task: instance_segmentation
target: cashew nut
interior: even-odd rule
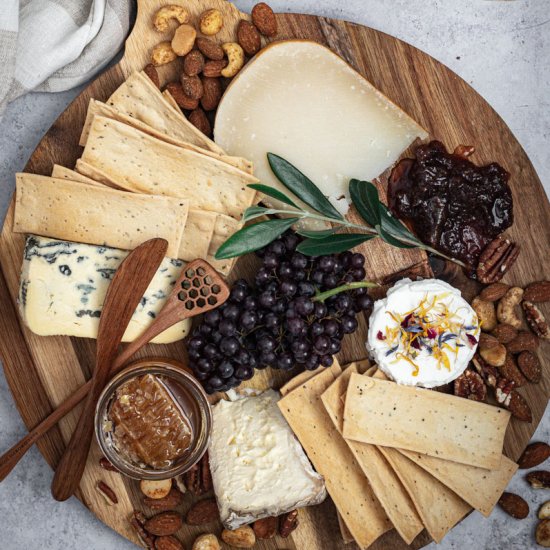
[[[477,315],[481,325],[481,329],[488,332],[493,330],[497,324],[497,320],[496,315],[495,306],[493,302],[486,301],[481,299],[480,297],[475,297],[471,304]]]
[[[221,548],[218,538],[213,534],[203,534],[198,537],[193,544],[192,550],[220,550]]]
[[[499,302],[497,306],[497,318],[499,322],[509,324],[516,328],[520,328],[522,323],[520,318],[519,318],[515,309],[521,303],[523,295],[523,289],[519,287],[511,287]]]
[[[215,35],[220,31],[223,26],[223,19],[222,14],[219,10],[215,9],[210,9],[202,13],[200,17],[199,23],[199,27],[202,34],[209,36]]]
[[[172,18],[176,20],[181,24],[189,22],[189,12],[181,6],[177,5],[166,5],[159,9],[155,14],[153,23],[156,30],[160,32],[166,32],[169,28],[169,23]]]
[[[244,65],[244,51],[238,43],[230,42],[222,44],[222,49],[223,49],[228,58],[228,64],[225,68],[221,70],[221,75],[228,78],[234,77]]]
[[[176,53],[172,50],[171,43],[167,41],[158,44],[153,48],[151,56],[151,61],[154,66],[158,66],[166,64],[176,59],[177,57]]]
[[[140,488],[143,494],[147,497],[153,499],[160,499],[166,497],[169,493],[172,487],[172,482],[170,478],[166,480],[140,480]]]
[[[172,50],[179,56],[184,56],[192,50],[196,37],[196,32],[195,28],[187,24],[183,24],[177,28],[174,34],[171,44]]]

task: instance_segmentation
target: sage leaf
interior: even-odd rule
[[[336,234],[320,239],[307,239],[301,242],[297,247],[297,251],[308,256],[314,256],[339,253],[353,248],[358,245],[375,237],[375,235],[365,234]]]
[[[250,184],[247,186],[263,194],[278,200],[293,207],[298,208],[298,206],[288,197],[280,191],[270,186],[262,184]]]
[[[334,234],[340,228],[332,228],[325,230],[315,230],[297,229],[297,233],[302,236],[311,239],[321,239]]]
[[[343,220],[343,217],[330,202],[314,183],[295,167],[287,161],[281,157],[272,153],[267,153],[268,161],[273,172],[283,185],[299,198],[305,203],[319,213],[332,219]]]
[[[377,188],[371,182],[361,181],[355,179],[351,179],[349,185],[349,189],[352,202],[360,215],[367,223],[373,227],[380,225],[381,221],[381,215],[379,207],[380,202]]]
[[[257,223],[243,228],[236,232],[223,243],[218,249],[214,257],[219,260],[237,257],[255,251],[265,246],[274,240],[288,229],[300,219],[298,218],[288,218],[284,219],[274,219]]]

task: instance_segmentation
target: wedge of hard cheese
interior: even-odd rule
[[[427,138],[427,132],[342,59],[327,48],[315,42],[291,40],[274,42],[266,47],[251,60],[232,82],[226,91],[218,107],[215,124],[215,140],[228,154],[245,156],[254,163],[255,173],[263,184],[273,186],[288,193],[271,171],[265,154],[272,152],[288,160],[308,176],[337,207],[343,213],[347,212],[349,198],[348,183],[351,178],[370,180],[378,176],[394,163],[405,149],[418,138]],[[280,207],[285,205],[269,197],[263,197],[267,204]]]
[[[177,257],[189,207],[189,200],[160,196],[146,196],[44,176],[20,173],[16,176],[16,197],[14,221],[14,231],[41,235],[76,242],[110,246],[127,250],[131,250],[150,238],[160,237],[168,241],[168,256]]]
[[[97,338],[100,314],[109,284],[116,270],[127,255],[127,251],[101,246],[81,244],[32,235],[27,238],[22,267],[19,296],[19,305],[22,319],[30,330],[39,335],[65,335],[92,338]],[[182,261],[165,258],[154,277],[133,316],[123,337],[123,342],[133,341],[152,323],[164,304],[184,265]],[[170,343],[184,338],[190,330],[190,321],[185,320],[168,329],[154,339],[154,343]]]
[[[165,142],[118,121],[96,115],[93,119],[87,144],[81,157],[82,161],[101,170],[117,185],[127,190],[189,199],[192,207],[225,214],[240,220],[243,211],[255,201],[256,193],[246,185],[259,181],[255,177],[224,162]]]

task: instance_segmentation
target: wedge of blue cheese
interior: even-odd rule
[[[315,472],[298,441],[277,407],[279,394],[271,389],[257,396],[246,397],[233,401],[221,401],[213,407],[213,428],[209,453],[213,484],[222,522],[226,528],[233,529],[261,518],[280,515],[299,507],[318,504],[326,498],[324,479]]]
[[[19,292],[19,306],[22,318],[29,329],[37,335],[64,335],[93,338],[97,337],[100,314],[110,280],[128,252],[113,248],[83,244],[31,235],[26,239]],[[164,304],[184,266],[183,261],[165,258],[161,264],[134,314],[124,335],[123,342],[133,341],[152,323]],[[153,343],[170,343],[184,338],[189,331],[190,321],[182,321],[156,337]]]

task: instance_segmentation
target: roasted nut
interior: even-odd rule
[[[99,481],[96,486],[98,492],[104,499],[106,503],[110,506],[118,504],[118,499],[115,493],[112,488],[102,481]]]
[[[285,538],[289,536],[298,526],[298,510],[294,510],[285,514],[280,517],[279,533],[281,537]]]
[[[183,525],[183,521],[181,516],[179,513],[172,511],[167,511],[156,515],[145,521],[144,526],[145,530],[154,535],[159,536],[167,536],[175,534]]]
[[[189,13],[182,6],[176,5],[166,5],[159,9],[155,14],[153,22],[155,29],[160,32],[166,32],[169,28],[169,22],[173,19],[177,20],[181,24],[189,22]]]
[[[539,489],[550,489],[550,471],[539,470],[539,471],[530,472],[526,475],[526,479],[530,484],[532,488]]]
[[[509,396],[509,399],[506,407],[515,418],[522,421],[527,422],[532,422],[532,413],[530,408],[528,404],[521,394],[514,390],[512,390]]]
[[[498,324],[495,328],[491,333],[500,343],[505,344],[510,342],[517,336],[518,332],[516,328],[511,325],[507,324]]]
[[[196,39],[196,31],[194,27],[187,24],[183,24],[178,27],[175,32],[171,44],[172,50],[179,56],[184,56],[192,50]]]
[[[509,285],[502,283],[493,283],[482,290],[479,296],[482,300],[492,302],[498,301],[500,299],[504,296],[510,287]]]
[[[550,300],[550,281],[539,281],[529,284],[525,289],[523,299],[532,302],[545,302]]]
[[[257,27],[261,34],[268,37],[274,37],[277,33],[277,21],[274,13],[270,6],[262,2],[255,5],[252,10],[251,15],[253,24]]]
[[[487,393],[487,388],[481,376],[476,372],[470,369],[466,369],[454,382],[454,394],[458,396],[476,401],[485,401]]]
[[[222,70],[227,66],[227,60],[224,59],[216,61],[214,60],[207,61],[203,69],[203,75],[206,77],[220,77]]]
[[[189,122],[195,126],[199,130],[204,134],[210,138],[212,134],[211,126],[209,121],[204,111],[199,107],[190,113],[188,118]]]
[[[184,546],[182,544],[179,540],[172,536],[160,536],[155,541],[155,550],[184,550]]]
[[[511,287],[506,293],[502,299],[498,302],[497,309],[497,318],[500,323],[508,324],[516,328],[520,328],[522,323],[516,312],[515,308],[521,303],[523,295],[523,290],[519,287]]]
[[[550,328],[544,316],[538,307],[531,302],[523,300],[522,305],[527,323],[532,331],[540,338],[546,339],[550,339]]]
[[[199,101],[200,100],[189,97],[184,93],[182,85],[179,83],[174,82],[167,84],[166,89],[172,96],[180,108],[187,110],[192,110],[198,107]]]
[[[221,550],[221,546],[218,539],[215,535],[211,534],[203,534],[198,537],[193,544],[192,550]]]
[[[196,464],[183,474],[183,479],[185,486],[190,493],[195,496],[201,496],[204,492],[201,481],[200,469],[199,464]]]
[[[480,338],[479,349],[479,353],[484,360],[490,365],[496,367],[500,367],[504,365],[506,358],[506,349],[504,345],[499,343],[498,340],[494,339],[494,343],[485,343]]]
[[[148,497],[144,499],[144,504],[152,510],[157,512],[162,511],[172,510],[178,506],[183,502],[183,495],[177,488],[173,487],[170,491],[165,497],[161,498],[150,498]]]
[[[195,43],[197,47],[206,58],[212,60],[221,61],[224,57],[224,52],[220,45],[207,38],[202,37],[198,37]]]
[[[489,332],[495,328],[497,324],[496,312],[494,303],[489,301],[483,301],[479,296],[473,299],[471,305],[476,313],[481,324],[482,330]]]
[[[242,526],[234,530],[223,529],[221,536],[222,540],[229,545],[238,548],[252,548],[256,541],[256,537],[252,528],[248,526]]]
[[[199,463],[200,469],[201,483],[203,491],[206,492],[210,491],[213,487],[213,482],[210,468],[209,459],[209,455],[207,451],[201,459]]]
[[[550,519],[545,519],[539,523],[536,529],[536,534],[535,532],[536,540],[537,544],[543,547],[550,547]]]
[[[528,445],[517,462],[520,469],[529,469],[538,466],[550,457],[550,447],[548,444],[541,442],[536,442]]]
[[[177,58],[176,54],[173,50],[170,42],[166,41],[158,44],[153,48],[151,56],[151,61],[154,66],[160,66],[171,62]]]
[[[472,359],[472,362],[477,372],[479,373],[486,385],[492,388],[496,388],[497,384],[497,379],[499,375],[497,368],[487,364],[481,357],[477,352]]]
[[[261,519],[254,522],[253,526],[252,526],[257,539],[264,540],[271,539],[277,534],[278,530],[279,521],[277,517],[267,517]]]
[[[508,239],[499,236],[486,246],[480,256],[476,272],[478,280],[482,283],[487,284],[498,282],[515,262],[519,254],[519,246]]]
[[[229,78],[234,77],[240,70],[244,64],[244,52],[242,48],[239,44],[233,42],[229,42],[222,45],[223,50],[227,56],[228,60],[228,64],[221,72],[222,76]]]
[[[201,33],[208,36],[212,36],[216,34],[220,31],[223,26],[223,19],[222,15],[220,11],[216,9],[209,9],[201,14],[199,21],[199,25]]]
[[[148,63],[145,67],[143,71],[148,77],[155,85],[158,88],[160,88],[160,82],[158,73],[155,67],[152,63]]]
[[[188,76],[183,74],[180,79],[182,86],[183,91],[185,95],[193,99],[200,99],[204,92],[202,81],[199,76]]]
[[[538,514],[538,518],[541,519],[550,519],[550,501],[546,501],[541,507],[539,510]]]
[[[500,368],[500,372],[502,376],[509,380],[514,382],[514,387],[517,388],[522,386],[526,384],[527,380],[517,366],[513,356],[507,352],[506,357],[504,364]]]
[[[99,465],[104,469],[108,471],[118,472],[118,471],[106,457],[101,457],[99,461]]]
[[[143,494],[147,497],[153,499],[161,499],[166,497],[170,492],[172,488],[172,481],[169,479],[165,480],[140,480],[140,488]]]
[[[519,331],[517,336],[510,342],[506,346],[508,350],[512,353],[519,353],[523,351],[535,351],[538,347],[539,343],[539,339],[533,334],[529,332],[525,331]]]
[[[206,111],[211,111],[216,109],[220,101],[222,94],[222,88],[220,80],[218,78],[202,77],[203,89],[204,91],[201,100],[201,104],[202,108]]]
[[[498,503],[505,512],[512,517],[518,519],[523,519],[527,517],[529,513],[529,507],[527,503],[524,499],[517,495],[509,492],[504,492],[498,502]]]
[[[246,54],[251,57],[255,55],[261,49],[261,37],[256,27],[250,22],[242,19],[239,23],[237,30],[237,41],[243,49]]]
[[[203,525],[214,522],[220,518],[218,507],[215,499],[211,498],[212,499],[205,499],[194,503],[187,513],[186,518],[186,523],[190,525]]]
[[[204,57],[200,51],[196,49],[192,50],[184,57],[183,68],[184,73],[189,76],[195,76],[202,72],[205,62]]]
[[[145,516],[140,512],[135,509],[130,519],[130,523],[137,535],[140,541],[144,547],[150,550],[154,550],[155,537],[145,529],[144,525],[146,521]]]
[[[541,379],[542,375],[542,367],[539,358],[533,352],[529,351],[523,351],[518,355],[517,362],[519,367],[521,371],[527,379],[531,382],[535,383],[539,383]]]

